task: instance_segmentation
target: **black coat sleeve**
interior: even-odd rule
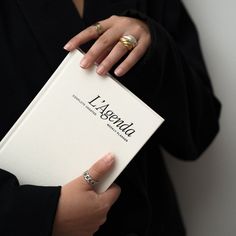
[[[152,43],[147,53],[129,75],[133,81],[134,74],[139,76],[139,85],[135,87],[131,81],[129,86],[138,95],[143,99],[165,119],[165,121],[155,136],[155,140],[161,145],[170,153],[178,158],[186,160],[193,160],[199,157],[202,152],[206,149],[218,132],[219,126],[219,118],[221,105],[214,95],[212,86],[205,66],[200,47],[197,31],[192,21],[182,3],[178,0],[165,0],[161,6],[157,1],[149,1],[148,11],[144,13],[134,10],[127,10],[124,15],[138,18],[147,22],[151,31]],[[160,11],[162,14],[155,14]]]
[[[20,186],[15,176],[3,170],[0,170],[0,235],[14,236],[16,235],[33,236],[47,236],[51,235],[53,226],[54,218],[56,212],[57,204],[60,193],[60,187],[42,187],[38,186],[24,185]]]

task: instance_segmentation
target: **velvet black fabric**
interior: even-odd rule
[[[179,0],[103,0],[97,1],[85,0],[84,19],[80,18],[71,0],[42,0],[38,1],[26,0],[1,0],[0,5],[0,85],[0,139],[4,136],[17,119],[67,54],[63,47],[70,38],[86,27],[97,21],[104,19],[114,14],[135,17],[146,21],[150,28],[152,39],[152,44],[145,55],[132,70],[119,80],[161,115],[166,119],[164,123],[117,179],[117,183],[121,186],[122,190],[121,196],[109,213],[107,221],[95,235],[104,236],[185,236],[185,231],[172,184],[170,180],[161,154],[160,147],[164,148],[177,158],[184,160],[193,160],[198,159],[214,138],[219,129],[220,104],[214,94],[203,59],[195,26],[182,4]],[[5,236],[25,235],[23,236],[50,236],[60,191],[60,186],[45,187],[35,186],[20,186],[15,176],[4,170],[0,170],[0,235]],[[91,44],[83,45],[84,50],[88,49]],[[144,126],[146,121],[143,113]]]

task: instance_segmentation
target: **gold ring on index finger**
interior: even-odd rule
[[[98,36],[100,36],[102,34],[103,30],[103,29],[102,25],[98,22],[97,22],[94,24],[92,25],[95,26],[96,31]]]

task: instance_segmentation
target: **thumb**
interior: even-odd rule
[[[85,178],[90,179],[91,177],[93,181],[99,182],[107,173],[111,169],[113,165],[115,160],[114,156],[110,153],[108,153],[94,164],[92,166],[87,172],[86,176],[81,176],[79,177],[79,181],[81,182],[85,189],[89,190],[93,189],[92,186],[92,184],[89,184],[89,180],[87,181],[86,182]]]

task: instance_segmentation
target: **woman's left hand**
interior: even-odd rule
[[[122,76],[132,68],[144,54],[147,50],[151,42],[151,38],[149,29],[146,23],[140,20],[139,19],[121,16],[114,16],[99,22],[97,25],[93,25],[89,27],[82,31],[70,40],[64,47],[66,50],[70,51],[91,40],[96,39],[95,42],[84,56],[80,63],[82,68],[88,68],[95,63],[100,64],[97,68],[97,73],[101,75],[105,75],[124,55],[128,54],[124,59],[117,67],[114,72],[118,76]],[[137,44],[130,48],[126,47],[120,40],[124,35],[131,35],[131,39],[133,37],[137,40]],[[133,45],[128,42],[128,46]]]

